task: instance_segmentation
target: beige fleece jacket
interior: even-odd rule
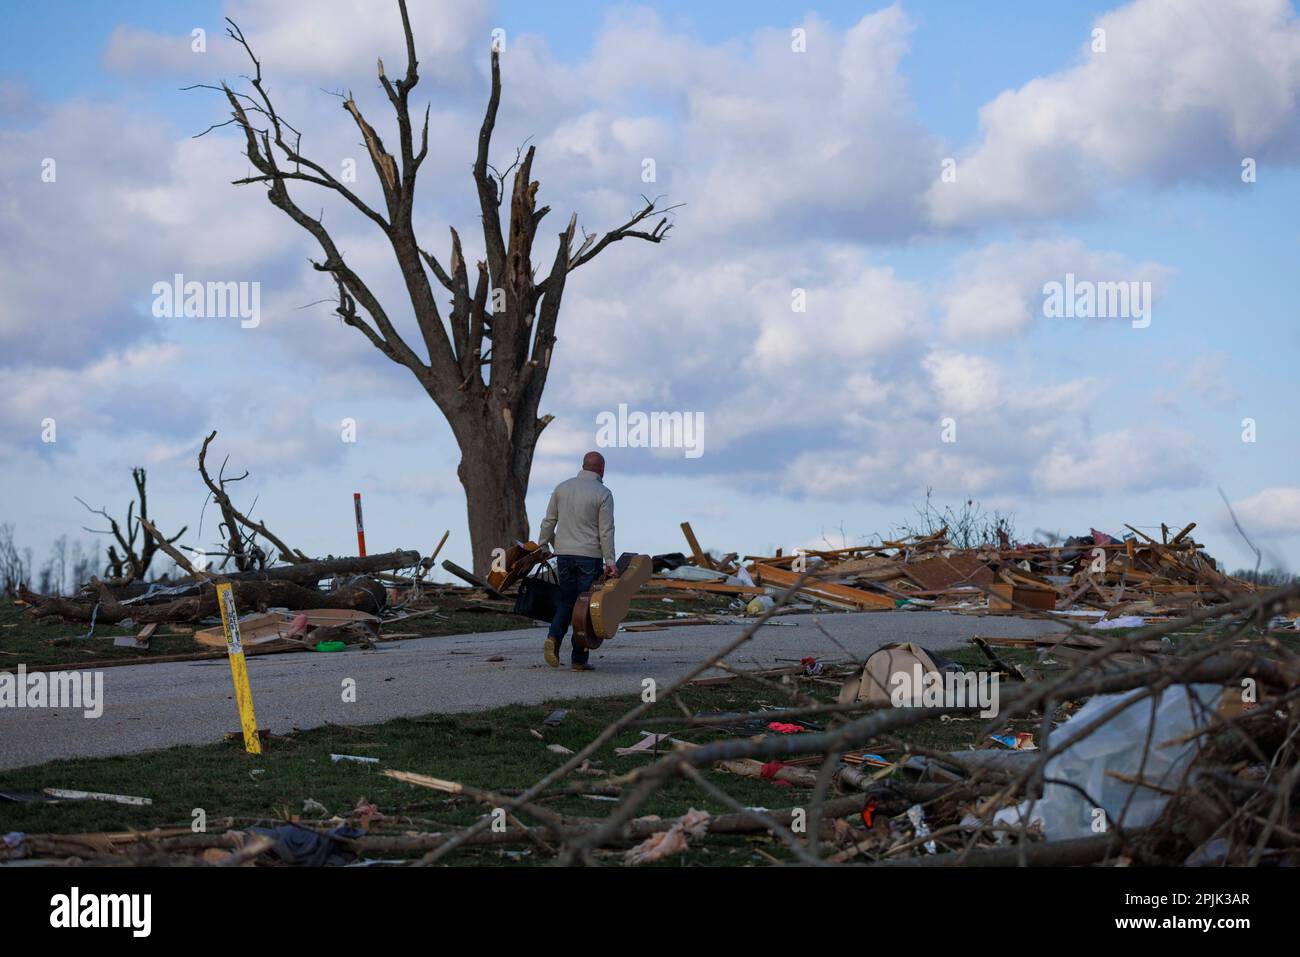
[[[574,555],[601,558],[608,564],[615,563],[613,495],[596,472],[582,470],[578,475],[559,484],[552,493],[537,543],[544,546],[553,544],[553,552],[558,555]]]

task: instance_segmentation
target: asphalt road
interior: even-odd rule
[[[545,627],[494,633],[401,641],[382,645],[376,650],[324,654],[296,653],[250,657],[248,663],[258,725],[279,734],[329,723],[368,724],[400,717],[479,710],[513,703],[534,704],[557,698],[641,693],[643,678],[654,678],[662,688],[742,633],[742,625],[687,626],[658,632],[622,633],[593,654],[594,673],[571,673],[567,666],[567,642],[562,669],[549,669],[540,656]],[[213,742],[239,726],[228,662],[215,660],[116,667],[103,670],[103,715],[93,719],[73,710],[0,708],[0,769],[18,768],[58,759],[116,755]],[[728,662],[734,667],[770,667],[809,655],[832,659],[862,658],[884,643],[907,640],[935,650],[957,646],[973,634],[1026,636],[1059,629],[1050,622],[1004,617],[993,618],[934,612],[887,612],[817,616],[829,639],[809,616],[783,616],[761,631]],[[355,682],[355,702],[344,702],[343,686],[348,678]]]

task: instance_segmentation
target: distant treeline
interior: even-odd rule
[[[76,540],[70,541],[67,535],[60,536],[52,544],[48,559],[38,568],[35,564],[31,547],[19,549],[14,540],[14,526],[0,523],[0,593],[7,597],[15,596],[20,584],[43,594],[72,594],[92,576],[102,574],[104,561],[102,549]]]
[[[1275,568],[1256,572],[1254,569],[1239,569],[1231,573],[1233,576],[1253,583],[1269,586],[1280,586],[1292,584],[1300,580],[1300,575],[1280,569]]]

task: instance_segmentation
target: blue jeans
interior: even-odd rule
[[[571,621],[577,599],[582,592],[588,590],[599,576],[603,566],[600,558],[583,556],[558,555],[557,560],[557,574],[560,591],[560,600],[548,633],[549,637],[556,639],[558,654]],[[587,664],[589,654],[574,645],[570,658],[573,664]]]

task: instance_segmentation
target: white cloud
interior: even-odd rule
[[[0,190],[7,199],[0,207],[0,278],[6,296],[0,299],[0,364],[43,362],[65,366],[81,363],[109,348],[158,337],[159,330],[150,313],[153,284],[182,273],[198,281],[265,281],[287,253],[285,241],[296,229],[282,218],[252,225],[247,214],[266,203],[257,192],[240,193],[227,184],[245,168],[238,154],[219,140],[176,139],[161,125],[114,105],[73,100],[50,109],[39,123],[29,130],[0,130]],[[54,181],[41,180],[44,157],[54,160]]]
[[[536,38],[523,37],[502,64],[505,90],[503,145],[550,128],[552,134],[539,140],[538,167],[550,196],[567,195],[590,229],[625,211],[639,192],[661,193],[688,206],[679,216],[696,244],[743,236],[750,245],[804,227],[824,239],[898,237],[924,229],[923,195],[931,167],[937,168],[937,144],[916,122],[900,67],[914,26],[901,5],[895,4],[865,16],[843,32],[811,15],[801,24],[808,34],[808,53],[793,53],[789,29],[764,29],[735,40],[711,45],[667,26],[661,16],[645,8],[615,11],[597,33],[590,58],[572,65],[558,62]],[[642,160],[655,159],[657,179],[652,183],[642,182]],[[575,154],[578,162],[552,163],[557,148],[560,156]]]
[[[262,64],[264,73],[318,80],[332,87],[357,83],[376,77],[376,58],[383,58],[389,77],[395,79],[405,72],[406,58],[401,22],[395,4],[377,5],[369,0],[314,0],[308,12],[295,0],[228,0],[222,12],[238,25]],[[120,25],[111,34],[103,57],[106,68],[123,75],[156,78],[160,73],[194,78],[195,82],[215,82],[216,75],[244,74],[251,67],[245,50],[226,36],[225,21],[194,23],[206,32],[204,52],[195,52],[191,32],[171,35]],[[483,6],[470,0],[443,0],[437,4],[411,3],[409,7],[422,78],[446,81],[463,78],[467,70],[469,50],[489,50],[491,39]]]
[[[1117,253],[1090,249],[1077,239],[1061,238],[992,243],[958,257],[954,267],[954,277],[939,296],[944,330],[956,339],[991,339],[1026,334],[1036,324],[1078,323],[1082,320],[1045,317],[1044,310],[1044,285],[1049,282],[1066,283],[1068,275],[1074,275],[1076,283],[1091,282],[1151,283],[1152,305],[1160,304],[1173,270],[1153,262],[1136,263]],[[1099,323],[1118,322],[1127,330],[1129,322],[1106,318]],[[1153,313],[1153,323],[1162,320]]]
[[[752,351],[752,364],[763,370],[785,369],[832,356],[836,362],[852,362],[886,355],[926,332],[927,322],[924,294],[916,284],[898,279],[890,268],[842,264],[827,279],[806,289],[806,311],[794,312],[792,292],[799,282],[777,279],[760,280],[752,287],[748,305],[757,325]]]
[[[930,374],[943,409],[950,414],[991,410],[1001,402],[1001,380],[1000,371],[995,361],[981,356],[934,352],[925,358],[923,365]]]
[[[1242,158],[1295,163],[1300,151],[1300,25],[1288,0],[1137,0],[1098,18],[1095,26],[1105,31],[1106,52],[1091,52],[1091,38],[1082,44],[1079,64],[1003,93],[980,110],[981,141],[958,159],[956,182],[933,181],[927,198],[931,215],[939,226],[982,224],[1005,218],[1050,216],[1076,212],[1093,204],[1099,191],[1112,185],[1140,181],[1165,184],[1195,180],[1239,187]]]
[[[193,396],[172,387],[171,380],[181,366],[195,361],[195,356],[176,344],[164,343],[138,346],[109,353],[78,369],[21,366],[5,371],[4,401],[0,403],[0,448],[54,453],[75,451],[86,438],[104,430],[124,434],[143,431],[169,435],[185,434],[189,420],[200,409]],[[44,420],[55,421],[55,442],[46,445],[42,437]]]
[[[1034,470],[1033,479],[1038,490],[1050,494],[1081,494],[1099,498],[1116,493],[1165,488],[1184,488],[1198,485],[1206,479],[1204,463],[1210,459],[1203,441],[1190,433],[1162,428],[1143,429],[1123,428],[1090,437],[1077,436],[1063,439],[1045,455]]]
[[[1274,537],[1300,534],[1300,487],[1284,486],[1266,488],[1247,498],[1233,503],[1233,509],[1242,527],[1248,536]],[[1236,531],[1230,516],[1225,509],[1219,523],[1225,531]]]

